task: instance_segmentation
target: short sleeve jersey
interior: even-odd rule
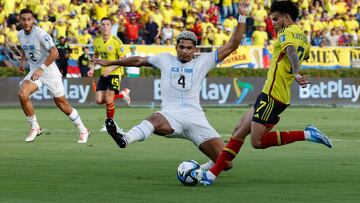
[[[186,63],[181,63],[177,57],[167,53],[155,55],[148,58],[148,62],[161,70],[161,91],[162,105],[161,103],[162,110],[178,111],[185,112],[202,111],[199,98],[202,85],[206,75],[217,63],[217,51],[212,51],[214,52],[201,54],[196,58]]]
[[[298,53],[300,65],[303,61],[303,60],[309,56],[310,48],[310,44],[307,37],[299,26],[295,25],[290,26],[278,32],[278,38],[274,44],[273,58],[268,72],[266,81],[262,91],[277,100],[285,104],[290,104],[291,94],[290,95],[291,88],[294,78],[294,73],[292,69],[291,65],[286,52],[286,48],[290,45],[294,46]]]
[[[25,34],[24,30],[19,31],[18,36],[22,49],[25,53],[26,58],[30,66],[30,69],[33,70],[39,68],[46,60],[50,53],[50,49],[55,46],[53,40],[49,34],[45,31],[37,26],[34,26],[29,34]],[[61,75],[54,61],[48,68],[46,68],[43,74],[43,77],[52,77]]]
[[[125,56],[125,53],[122,41],[117,37],[113,35],[111,35],[111,36],[105,43],[101,36],[99,37],[94,40],[94,47],[95,53],[99,53],[100,59],[107,60],[119,60],[119,58]],[[114,70],[109,74],[112,75],[117,75],[122,76],[124,73],[123,67],[121,67]],[[105,67],[101,67],[101,75],[105,74],[104,73]]]

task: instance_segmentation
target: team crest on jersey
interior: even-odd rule
[[[29,45],[29,49],[31,50],[35,50],[35,46],[33,45]]]
[[[279,39],[280,42],[285,42],[286,39],[284,34],[280,36]]]
[[[112,46],[108,46],[108,50],[111,51],[113,50],[113,47]]]

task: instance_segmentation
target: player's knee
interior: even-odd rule
[[[262,149],[261,140],[260,139],[252,138],[251,141],[252,147],[256,149]]]
[[[18,92],[18,95],[19,99],[23,101],[28,99],[28,95],[25,91],[21,90]]]
[[[101,99],[96,99],[96,101],[95,99],[96,103],[102,105],[100,104],[104,104],[104,101]]]
[[[160,129],[156,129],[154,132],[154,134],[162,136],[166,136],[171,134],[175,131],[173,129],[169,129],[165,128],[167,129],[163,128],[158,128]]]
[[[104,101],[106,105],[108,105],[112,104],[114,100],[112,99],[114,98],[105,97]]]

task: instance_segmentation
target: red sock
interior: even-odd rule
[[[106,112],[107,118],[109,118],[113,119],[115,112],[115,106],[113,102],[109,104],[106,104]]]
[[[229,162],[230,162],[235,158],[241,147],[244,141],[240,139],[235,137],[231,137],[228,143],[223,149],[216,161],[216,162],[213,167],[211,167],[210,171],[216,176],[217,176],[224,170],[228,163]]]
[[[262,138],[261,141],[262,148],[264,149],[272,146],[276,146],[285,145],[296,141],[300,141],[305,140],[305,138],[304,131],[288,131],[284,132],[272,131],[274,132],[265,133]]]
[[[122,92],[118,93],[120,94],[115,94],[114,96],[114,100],[119,99],[123,99],[124,98],[124,94],[123,96]]]

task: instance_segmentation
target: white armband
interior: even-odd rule
[[[239,15],[238,19],[238,23],[246,23],[246,20],[247,16]]]
[[[48,67],[44,64],[43,64],[39,67],[43,70],[46,70],[44,69]]]

